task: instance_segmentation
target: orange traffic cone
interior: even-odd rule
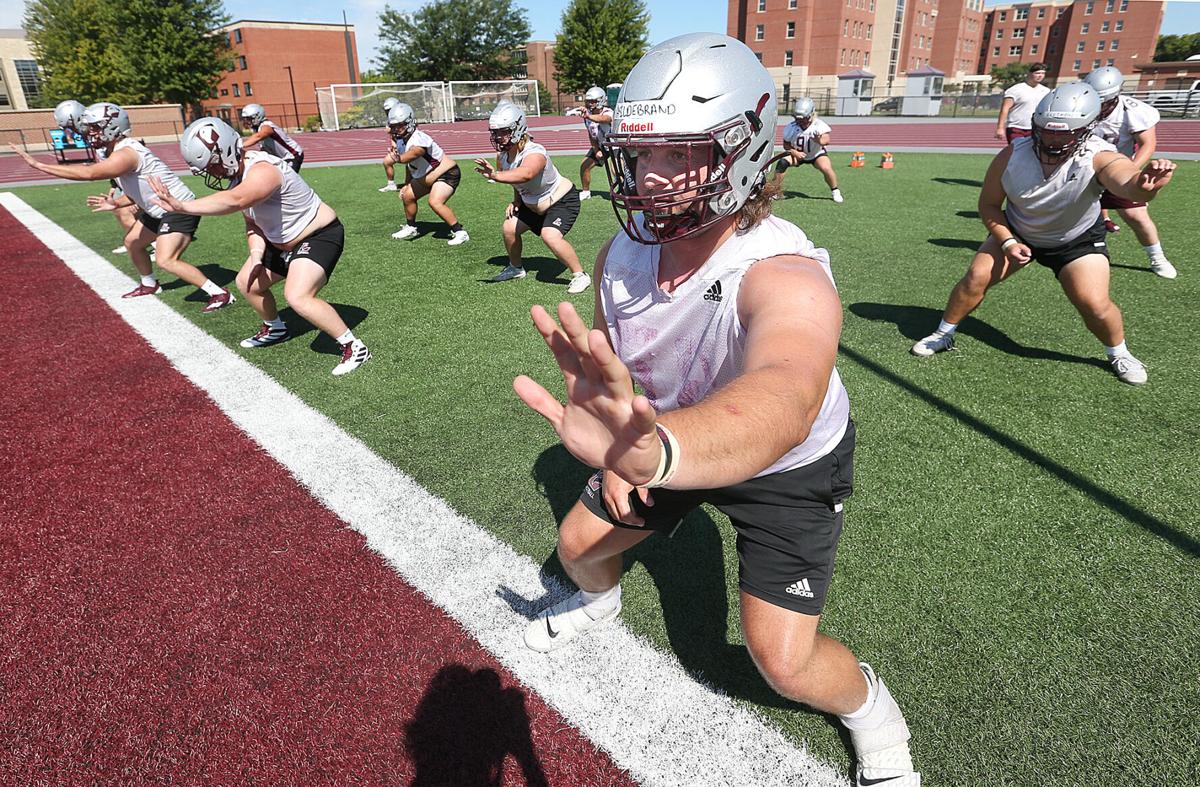
[[[882,156],[880,168],[885,169],[894,169],[894,156],[889,152],[885,152]]]
[[[860,168],[865,166],[865,154],[860,151],[853,153],[850,165],[853,168]]]

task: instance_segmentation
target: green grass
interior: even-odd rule
[[[1125,313],[1130,349],[1150,366],[1150,384],[1139,389],[1120,384],[1102,364],[1102,352],[1045,268],[1033,266],[993,292],[960,333],[957,352],[920,360],[906,350],[930,329],[984,232],[974,213],[986,156],[899,155],[895,171],[852,170],[836,155],[847,203],[834,206],[815,171],[791,171],[778,212],[829,249],[846,311],[840,364],[859,428],[856,481],[823,628],[876,666],[906,709],[916,758],[930,785],[1168,784],[1195,775],[1200,756],[1200,705],[1194,660],[1200,653],[1198,418],[1200,324],[1197,319],[1200,178],[1189,161],[1152,209],[1181,278],[1170,283],[1152,276],[1129,228],[1113,238],[1112,294]],[[347,224],[348,249],[325,293],[370,345],[376,359],[348,378],[332,378],[333,345],[313,331],[269,351],[238,351],[488,530],[552,570],[556,523],[578,494],[587,472],[557,444],[552,431],[511,393],[512,376],[525,372],[561,391],[551,358],[528,320],[528,307],[566,299],[564,273],[536,238],[525,243],[533,277],[501,285],[484,283],[504,262],[498,223],[510,191],[468,175],[452,203],[473,239],[455,250],[429,235],[410,243],[387,238],[403,222],[396,197],[377,193],[379,167],[306,169],[305,176]],[[740,641],[732,531],[720,514],[697,512],[673,540],[653,538],[631,554],[625,585],[626,623],[714,685],[750,704],[821,758],[848,761],[834,725],[773,695],[757,675]],[[20,188],[19,195],[103,254],[118,241],[113,219],[86,213],[83,186]],[[220,266],[227,282],[244,257],[239,218],[206,219],[188,256],[195,264]],[[232,347],[257,326],[247,305],[202,318],[190,286],[164,291],[163,299]],[[570,239],[588,265],[616,225],[607,201],[587,201]],[[573,298],[580,309],[590,309],[591,291]],[[559,169],[573,174],[579,159],[563,159]]]

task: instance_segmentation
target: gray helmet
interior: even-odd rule
[[[242,156],[242,138],[240,133],[219,118],[205,117],[192,122],[184,131],[180,143],[180,149],[183,159],[194,175],[203,176],[207,186],[219,190],[224,188],[228,180],[237,175]]]
[[[413,108],[408,104],[397,100],[388,113],[388,122],[389,130],[393,138],[406,139],[417,129],[417,123]]]
[[[388,98],[384,100],[383,104],[383,108],[385,113],[390,112],[393,107],[400,103],[399,99],[393,96]]]
[[[119,106],[108,102],[98,102],[86,107],[79,121],[80,129],[89,145],[94,148],[101,148],[132,132],[127,112]]]
[[[1091,86],[1083,82],[1076,82],[1057,87],[1041,99],[1033,113],[1032,124],[1032,134],[1035,153],[1055,159],[1072,155],[1086,139],[1099,120],[1101,99]],[[1045,132],[1071,132],[1070,142],[1050,145],[1044,137]]]
[[[607,95],[605,90],[598,86],[593,86],[587,90],[584,97],[586,106],[590,109],[597,109],[605,105],[607,100]]]
[[[1123,86],[1124,78],[1121,72],[1113,66],[1105,66],[1092,71],[1085,77],[1084,82],[1093,88],[1099,96],[1102,103],[1120,95]]]
[[[502,101],[492,112],[489,118],[489,126],[490,138],[495,150],[500,151],[512,144],[520,141],[528,132],[526,117],[524,111],[517,105],[508,101]]]
[[[260,104],[256,103],[251,103],[242,108],[240,115],[243,124],[248,123],[257,129],[266,119],[266,115],[264,107]]]
[[[625,79],[614,112],[614,123],[606,144],[610,154],[606,159],[610,183],[614,184],[612,202],[619,220],[629,237],[641,243],[664,243],[690,235],[739,210],[765,183],[764,171],[771,157],[777,118],[775,86],[772,78],[747,45],[725,35],[697,33],[675,37],[648,50]],[[690,161],[689,172],[699,176],[701,168],[707,168],[706,180],[692,179],[680,187],[647,195],[638,194],[636,153],[660,146],[675,150],[686,149]],[[639,228],[633,212],[642,212],[644,221]]]
[[[63,129],[69,129],[73,131],[77,131],[85,108],[79,101],[73,100],[64,100],[57,105],[54,110],[54,118],[58,126]]]
[[[808,97],[801,97],[795,100],[792,114],[796,120],[811,118],[815,112],[815,104],[812,98]]]

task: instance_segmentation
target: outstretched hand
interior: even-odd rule
[[[476,165],[475,170],[477,172],[489,180],[494,179],[495,171],[491,162],[484,158],[478,158],[473,161]]]
[[[103,212],[116,210],[119,206],[109,193],[104,195],[90,195],[86,198],[86,202],[93,212]]]
[[[9,144],[10,149],[26,162],[30,166],[40,169],[39,162],[26,152],[18,147],[14,144]]]
[[[632,380],[627,368],[616,356],[603,332],[588,329],[571,304],[559,303],[558,315],[561,326],[540,306],[533,306],[531,313],[535,325],[555,357],[566,384],[567,400],[564,405],[531,378],[521,375],[514,380],[514,389],[525,404],[543,416],[555,429],[564,446],[577,458],[589,466],[610,470],[635,486],[649,483],[657,471],[663,448],[656,432],[656,414],[645,396],[634,394]]]
[[[183,212],[183,203],[174,197],[163,183],[158,177],[151,176],[148,180],[156,196],[153,202],[159,205],[165,210],[169,212]]]
[[[1172,178],[1177,165],[1169,160],[1165,159],[1156,159],[1149,162],[1141,172],[1137,183],[1138,187],[1147,192],[1155,192],[1163,188]]]

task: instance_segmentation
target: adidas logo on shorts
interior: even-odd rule
[[[712,284],[705,293],[703,297],[706,300],[719,303],[723,300],[721,284],[719,280]]]
[[[804,578],[795,582],[786,588],[786,592],[790,594],[800,596],[806,598],[814,598],[814,593],[811,589],[808,578]]]

